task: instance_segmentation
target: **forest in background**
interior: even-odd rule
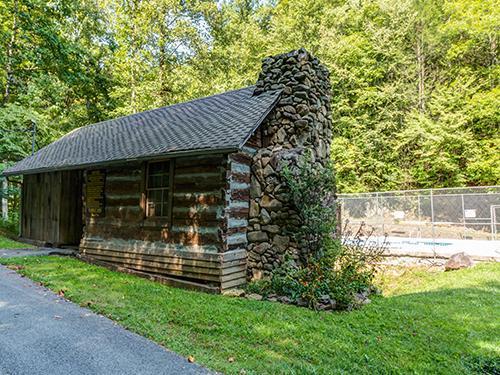
[[[33,122],[37,124],[36,149],[44,146],[72,129],[99,121],[254,84],[263,57],[304,47],[318,57],[331,71],[334,136],[332,142],[332,158],[336,168],[339,191],[347,192],[498,184],[500,179],[500,100],[498,52],[500,9],[496,0],[283,0],[279,1],[235,0],[1,0],[0,8],[0,164],[7,165],[30,154]]]

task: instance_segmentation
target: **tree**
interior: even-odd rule
[[[29,132],[13,133],[13,129],[27,129],[33,119],[40,130],[37,147],[41,147],[71,129],[98,121],[255,84],[262,57],[302,47],[317,55],[331,71],[333,120],[332,159],[335,165],[339,192],[346,192],[444,186],[498,184],[500,179],[499,140],[500,106],[498,47],[500,9],[494,0],[378,0],[354,1],[334,0],[182,0],[106,0],[98,2],[91,0],[4,0],[0,5],[0,126],[2,161],[15,161],[31,151]]]

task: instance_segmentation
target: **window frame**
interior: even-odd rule
[[[174,159],[166,159],[164,160],[159,160],[149,161],[146,163],[145,174],[145,185],[144,183],[145,191],[145,207],[144,214],[146,220],[161,220],[171,222],[172,212],[173,193],[173,189]],[[150,166],[157,163],[168,163],[168,186],[164,187],[156,188],[149,188]],[[167,210],[166,215],[158,216],[151,216],[149,212],[149,199],[151,191],[167,191],[167,197],[166,201],[162,199],[162,205],[165,204],[167,205]]]

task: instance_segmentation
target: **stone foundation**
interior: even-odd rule
[[[288,202],[286,190],[280,177],[281,168],[284,162],[295,163],[306,150],[311,150],[314,163],[323,163],[330,158],[330,143],[332,135],[331,109],[330,105],[331,93],[328,70],[306,51],[303,49],[289,53],[263,59],[262,71],[257,82],[254,95],[271,90],[283,90],[280,99],[276,107],[257,131],[261,131],[262,147],[254,154],[251,167],[249,220],[247,233],[248,247],[248,277],[257,279],[269,275],[272,270],[280,264],[285,253],[289,253],[299,262],[303,259],[301,251],[293,238],[294,228],[300,225],[299,218],[294,209],[293,205]]]

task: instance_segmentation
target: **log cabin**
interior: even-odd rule
[[[4,175],[23,175],[20,240],[44,246],[74,246],[83,260],[179,286],[217,292],[244,284],[248,279],[264,277],[279,265],[285,253],[298,254],[300,250],[292,235],[294,225],[300,225],[280,178],[280,163],[308,150],[312,151],[315,163],[328,160],[332,132],[328,70],[307,51],[301,49],[263,59],[261,72],[255,85],[240,89],[109,120],[76,129],[4,171]]]

